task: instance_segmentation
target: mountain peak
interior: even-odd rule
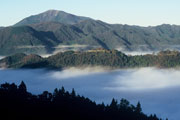
[[[57,22],[65,24],[76,24],[85,20],[91,19],[90,18],[78,16],[68,13],[67,13],[63,11],[55,10],[51,9],[51,10],[46,11],[42,13],[35,15],[33,15],[22,20],[16,24],[14,25],[17,26],[27,25],[34,24],[48,22]]]
[[[46,11],[44,12],[60,12],[60,10],[50,9]]]
[[[50,14],[56,16],[59,14],[57,13],[63,12],[65,11],[54,10],[52,9],[47,11],[46,11],[43,13],[40,14]]]
[[[51,9],[44,12],[39,14],[50,14],[56,16],[60,13],[66,14],[70,14],[71,13],[67,13],[63,11],[59,10],[57,10]]]

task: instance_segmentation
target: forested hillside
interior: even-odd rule
[[[32,54],[31,55],[21,54],[17,54],[10,56],[7,57],[1,60],[0,61],[0,67],[3,68],[43,68],[62,69],[68,67],[73,67],[100,66],[113,68],[117,69],[122,68],[130,68],[147,67],[151,67],[170,68],[179,67],[180,65],[180,52],[176,51],[164,51],[160,52],[157,54],[149,54],[145,55],[129,56],[124,54],[124,53],[114,50],[98,49],[94,49],[96,50],[91,50],[83,52],[79,51],[75,52],[76,51],[71,51],[61,52],[51,56],[47,58],[42,58],[41,56]]]

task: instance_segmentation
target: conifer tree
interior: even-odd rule
[[[27,91],[27,89],[25,83],[22,81],[18,87],[21,92],[26,93]]]
[[[142,110],[140,102],[138,102],[135,110],[137,113],[141,113],[142,111]]]

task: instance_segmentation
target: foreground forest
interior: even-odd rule
[[[58,69],[62,69],[68,67],[80,67],[85,66],[83,67],[90,66],[100,66],[114,68],[125,68],[146,67],[153,67],[166,68],[170,68],[179,67],[180,65],[180,52],[176,51],[172,51],[166,50],[168,51],[162,51],[156,54],[139,55],[133,56],[127,55],[121,52],[116,50],[96,49],[95,50],[83,51],[71,51],[61,52],[51,56],[47,58],[44,58],[38,55],[33,54],[29,55],[28,55],[21,53],[15,54],[11,56],[9,56],[1,60],[0,61],[0,68],[41,68]]]
[[[100,104],[97,104],[89,99],[84,97],[77,94],[73,88],[71,93],[67,91],[66,91],[63,86],[61,89],[55,89],[53,93],[49,93],[48,91],[44,91],[42,94],[38,95],[34,95],[28,92],[26,86],[24,82],[20,82],[22,83],[18,87],[15,83],[9,84],[10,83],[1,84],[0,87],[0,110],[1,118],[12,119],[26,120],[28,119],[39,120],[48,119],[53,120],[51,119],[68,120],[161,120],[156,115],[152,115],[148,116],[142,112],[141,104],[138,102],[136,106],[135,106],[131,104],[125,99],[121,99],[121,101],[119,102],[113,98],[112,101],[109,105],[105,105],[104,103]]]

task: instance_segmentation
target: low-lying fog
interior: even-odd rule
[[[177,118],[180,118],[180,94],[179,96],[180,88],[180,70],[168,69],[144,68],[139,69],[117,70],[110,71],[110,70],[98,67],[94,68],[85,68],[79,69],[75,68],[71,68],[61,71],[49,71],[41,69],[35,70],[0,70],[0,83],[9,82],[11,83],[14,82],[18,84],[23,80],[28,86],[28,91],[36,94],[40,93],[45,90],[52,92],[55,88],[60,88],[62,85],[67,90],[71,91],[73,87],[79,95],[83,95],[92,99],[99,103],[103,101],[106,103],[110,103],[110,102],[113,97],[119,100],[122,98],[128,99],[131,103],[135,104],[139,101],[141,102],[143,109],[144,113],[157,113],[157,115],[164,118],[167,117],[171,120],[177,120]]]
[[[4,58],[4,56],[0,56],[0,60]]]
[[[124,54],[133,56],[138,55],[142,55],[151,54],[155,54],[159,52],[160,51],[132,51],[134,52],[130,51],[131,52],[127,51],[122,51]]]

